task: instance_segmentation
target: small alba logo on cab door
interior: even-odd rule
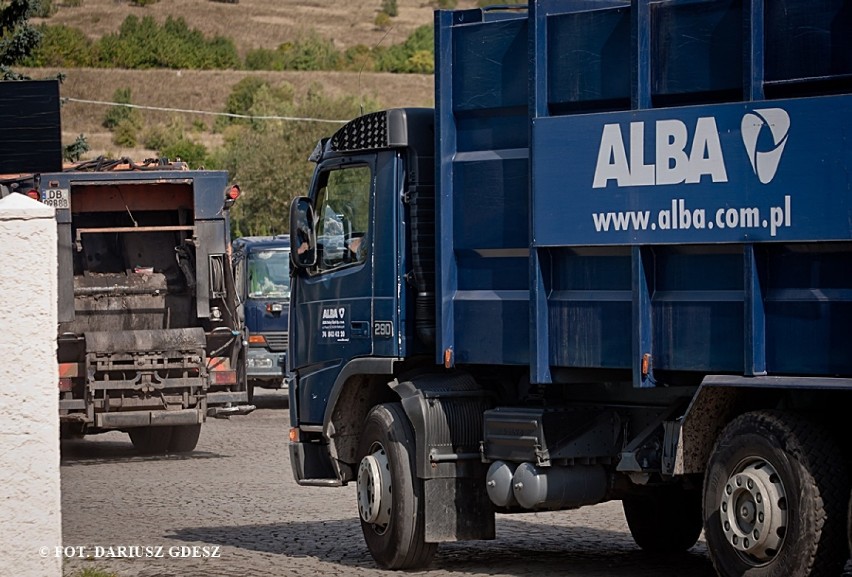
[[[788,114],[785,110],[778,108],[770,108],[768,109],[757,109],[744,115],[741,125],[741,132],[744,144],[752,167],[756,175],[762,184],[767,184],[773,180],[786,144],[790,125],[790,119]],[[764,127],[768,127],[771,133],[774,144],[772,149],[767,151],[757,151],[757,145],[760,134]]]

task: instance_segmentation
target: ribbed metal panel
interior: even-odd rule
[[[289,343],[289,336],[287,332],[282,332],[278,333],[264,333],[268,346],[271,351],[286,351]]]

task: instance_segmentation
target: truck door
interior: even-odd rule
[[[299,420],[304,423],[321,423],[331,389],[343,365],[353,358],[373,355],[372,327],[373,319],[373,255],[374,223],[371,193],[375,169],[373,163],[360,162],[355,164],[338,159],[322,164],[316,171],[311,197],[313,201],[316,238],[316,265],[299,271],[291,297],[295,317],[292,321],[291,367],[299,371],[299,388],[296,393],[299,406]]]

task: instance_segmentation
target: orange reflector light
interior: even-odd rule
[[[59,376],[62,378],[67,378],[78,377],[85,374],[85,372],[82,367],[82,364],[74,363],[59,363],[58,366]]]
[[[41,197],[39,191],[35,189],[30,189],[30,190],[26,192],[26,196],[27,196],[37,201],[41,201]]]
[[[241,190],[239,186],[235,184],[230,187],[227,194],[227,197],[232,200],[236,200],[241,194]]]
[[[250,335],[248,341],[250,344],[261,345],[266,345],[266,341],[264,336],[262,335],[256,334],[258,335]]]
[[[289,431],[289,438],[290,442],[296,443],[299,442],[299,429],[297,428],[291,428]]]
[[[73,385],[72,378],[59,378],[59,392],[71,392]]]
[[[214,370],[209,373],[210,379],[210,383],[213,385],[235,385],[237,382],[237,374],[235,370]]]
[[[644,377],[648,376],[650,370],[651,360],[651,356],[649,353],[645,353],[642,358],[641,363],[641,375]]]

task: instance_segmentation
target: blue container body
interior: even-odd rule
[[[852,7],[844,1],[674,0],[659,2],[537,0],[526,11],[474,10],[436,13],[436,179],[438,206],[438,328],[436,361],[443,364],[448,354],[454,364],[530,365],[532,382],[553,383],[563,369],[622,369],[632,371],[634,387],[649,387],[675,373],[713,374],[851,376],[852,367],[852,183]]]

